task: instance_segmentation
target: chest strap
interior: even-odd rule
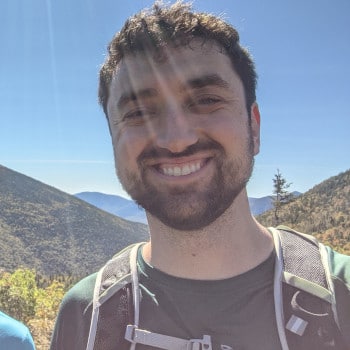
[[[212,350],[211,337],[208,335],[204,335],[202,339],[192,339],[188,340],[179,338],[156,333],[151,332],[137,328],[133,325],[128,325],[126,329],[125,339],[129,341],[133,344],[141,344],[158,348],[163,349],[191,350]]]

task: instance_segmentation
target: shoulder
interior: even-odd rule
[[[87,341],[89,335],[93,304],[93,299],[96,281],[99,275],[101,276],[103,288],[108,288],[108,285],[120,277],[125,275],[129,270],[129,257],[130,246],[118,253],[98,272],[92,274],[82,279],[69,290],[65,295],[61,303],[58,315],[56,321],[53,334],[51,341],[51,350],[63,350],[70,349],[79,350],[86,349]],[[115,310],[118,309],[120,301],[120,294],[114,298],[110,298],[101,306],[104,313],[104,317],[109,316],[109,313],[115,314]],[[118,305],[115,309],[114,304]],[[116,333],[113,328],[113,332]]]
[[[84,278],[77,283],[68,291],[64,297],[61,305],[63,306],[67,304],[75,303],[86,306],[92,301],[94,289],[97,273],[94,273]]]
[[[326,248],[328,252],[330,271],[331,269],[331,275],[335,278],[339,279],[350,288],[350,256],[345,255],[337,252],[328,247],[326,247]]]
[[[11,350],[30,350],[35,349],[34,346],[33,340],[28,328],[20,322],[1,312],[0,313],[0,343],[2,347]]]
[[[78,350],[86,348],[86,342],[90,324],[94,286],[97,273],[87,276],[75,285],[67,292],[62,301],[60,307],[51,341],[51,350],[73,349]]]
[[[335,299],[337,314],[340,327],[345,340],[346,340],[347,344],[350,344],[350,257],[339,253],[335,251],[328,247],[326,247],[328,253],[328,257],[330,272],[334,287]]]
[[[57,318],[57,322],[64,322],[65,319],[80,318],[87,312],[92,303],[93,297],[94,287],[96,279],[97,272],[86,277],[81,280],[70,289],[65,295],[61,303],[59,313]]]
[[[339,299],[343,300],[348,300],[349,307],[348,310],[350,316],[350,256],[345,255],[337,252],[328,247],[326,247],[328,254],[328,258],[330,273],[334,284],[336,296]]]

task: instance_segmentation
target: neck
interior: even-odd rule
[[[272,238],[266,229],[259,224],[252,216],[249,209],[248,198],[244,190],[226,211],[225,213],[205,228],[190,232],[176,230],[164,225],[156,218],[148,214],[148,220],[150,229],[151,241],[143,247],[143,256],[146,262],[164,272],[177,277],[207,280],[229,278],[248,271],[267,259],[273,248]]]

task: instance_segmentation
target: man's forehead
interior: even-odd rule
[[[192,46],[180,47],[168,47],[163,49],[166,50],[165,58],[159,59],[152,53],[139,52],[133,55],[129,54],[123,58],[117,67],[112,82],[111,87],[119,91],[143,89],[148,86],[161,84],[168,80],[172,82],[177,82],[180,86],[189,85],[187,83],[197,81],[199,85],[201,77],[213,75],[220,75],[218,64],[225,62],[231,66],[228,56],[222,52],[221,48],[213,42],[208,42],[204,44],[193,43]],[[196,84],[189,84],[191,86]]]

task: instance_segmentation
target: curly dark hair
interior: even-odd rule
[[[244,87],[247,108],[249,115],[251,105],[256,99],[256,92],[257,76],[253,60],[247,50],[240,45],[238,32],[229,24],[219,17],[206,13],[193,12],[191,4],[180,1],[168,6],[156,1],[151,9],[141,11],[128,19],[120,31],[114,37],[108,47],[108,55],[100,70],[99,91],[99,101],[107,117],[107,104],[109,96],[109,86],[118,64],[126,55],[147,51],[156,52],[161,52],[163,47],[170,44],[174,46],[181,45],[186,46],[194,39],[211,40],[219,44],[230,58],[234,69],[240,78]]]

